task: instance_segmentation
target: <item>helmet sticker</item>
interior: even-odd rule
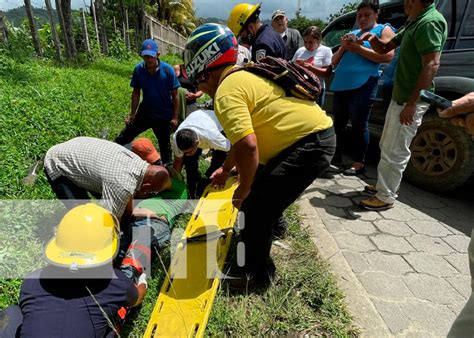
[[[196,74],[204,70],[204,68],[208,63],[209,65],[209,60],[213,59],[216,55],[220,53],[220,49],[217,43],[215,42],[212,44],[197,55],[194,58],[191,62],[186,68],[187,68],[187,73],[190,74]]]

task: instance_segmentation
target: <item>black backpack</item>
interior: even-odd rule
[[[284,89],[287,96],[292,96],[313,101],[317,101],[322,90],[321,82],[318,76],[317,76],[307,69],[293,62],[278,58],[268,56],[263,58],[257,63],[249,63],[242,67],[236,67],[227,75],[229,75],[237,71],[244,70],[268,79],[272,81]]]

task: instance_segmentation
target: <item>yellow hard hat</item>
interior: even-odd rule
[[[91,268],[104,265],[112,261],[118,251],[119,243],[119,222],[109,211],[93,203],[89,203],[75,207],[67,212],[59,224],[57,229],[56,236],[52,238],[45,248],[45,255],[48,262],[54,265],[68,268],[72,270],[76,270],[80,268]]]
[[[242,28],[246,25],[250,17],[258,11],[260,11],[261,3],[254,5],[246,3],[241,3],[235,6],[234,6],[229,15],[227,25],[231,30],[237,38],[241,32]]]

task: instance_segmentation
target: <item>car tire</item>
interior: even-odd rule
[[[448,120],[439,118],[435,114],[426,115],[413,140],[410,147],[412,154],[405,173],[405,178],[411,183],[424,189],[435,192],[446,191],[452,190],[462,185],[467,181],[474,171],[474,143],[470,135],[467,134],[463,128],[453,126]]]

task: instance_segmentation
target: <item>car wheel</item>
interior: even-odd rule
[[[467,181],[474,171],[474,143],[471,137],[467,134],[463,128],[452,126],[449,121],[433,115],[431,116],[426,116],[418,130],[416,135],[412,142],[410,147],[412,154],[408,165],[405,174],[406,179],[410,182],[427,190],[434,191],[447,191],[452,190],[460,186]]]

